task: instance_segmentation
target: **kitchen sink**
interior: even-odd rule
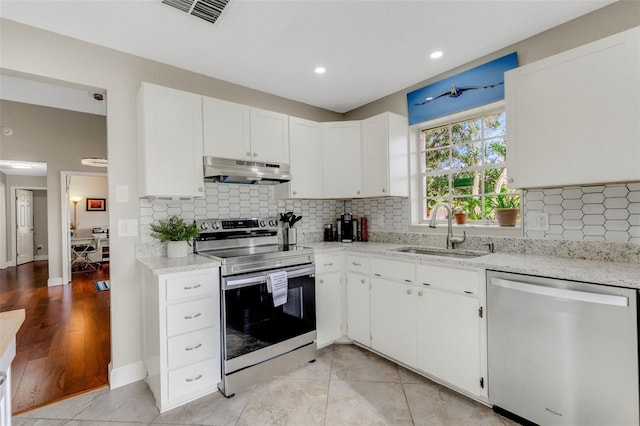
[[[391,251],[406,253],[419,254],[435,256],[458,258],[473,258],[480,257],[491,253],[487,252],[477,251],[447,250],[434,248],[420,247],[400,247],[402,248],[391,249]]]

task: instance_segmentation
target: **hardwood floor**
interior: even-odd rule
[[[109,279],[108,263],[96,272],[73,274],[71,285],[47,287],[48,261],[37,261],[0,271],[0,312],[24,308],[26,312],[26,319],[17,335],[17,353],[12,365],[12,407],[15,414],[89,390],[108,384],[107,366],[110,360],[110,291],[97,292],[94,282]]]

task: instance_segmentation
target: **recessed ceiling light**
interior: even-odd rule
[[[315,73],[320,74],[324,74],[326,72],[326,68],[322,67],[319,66],[314,69]]]
[[[431,53],[430,56],[431,59],[435,59],[440,58],[443,54],[443,52],[441,51],[435,51]]]

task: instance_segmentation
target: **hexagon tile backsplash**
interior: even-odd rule
[[[640,244],[640,183],[630,183],[627,184],[541,189],[525,190],[524,195],[525,237],[539,239],[552,239],[598,241],[616,242]],[[548,213],[548,230],[532,230],[526,220],[536,213]]]

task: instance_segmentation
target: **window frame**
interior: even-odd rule
[[[415,124],[409,127],[410,171],[410,177],[411,231],[423,232],[428,229],[429,220],[423,218],[423,214],[426,207],[426,188],[422,166],[422,144],[421,133],[426,129],[439,127],[471,119],[498,112],[505,112],[505,101],[496,102],[425,122]],[[523,217],[522,210],[524,202],[523,192],[519,189],[512,192],[519,193],[521,199],[520,208],[520,219],[515,227],[500,227],[496,221],[471,221],[464,225],[456,225],[454,220],[453,225],[463,228],[470,234],[484,235],[482,234],[513,236],[523,236]],[[439,226],[434,232],[441,233],[443,227]],[[450,186],[447,198],[452,195]],[[464,170],[471,170],[478,169],[472,167]],[[503,164],[508,167],[508,163],[506,160]],[[505,125],[509,118],[505,116]],[[480,166],[486,169],[490,167]],[[439,225],[444,221],[438,221]]]

